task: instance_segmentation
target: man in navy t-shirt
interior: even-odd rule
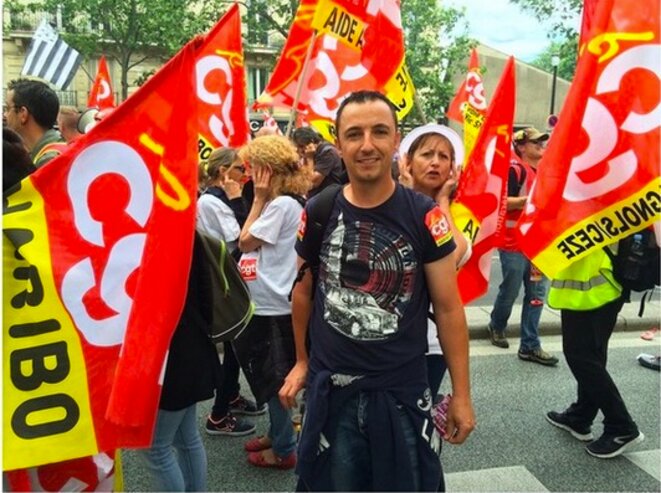
[[[452,380],[453,391],[445,439],[451,443],[463,443],[475,425],[470,395],[468,363],[468,336],[465,317],[457,288],[455,266],[450,254],[455,247],[448,224],[438,206],[429,198],[398,185],[391,177],[391,159],[399,143],[394,106],[380,92],[362,91],[348,96],[337,111],[338,145],[347,168],[350,183],[338,193],[323,236],[318,273],[314,277],[308,269],[292,293],[292,314],[298,359],[279,393],[284,406],[294,407],[299,389],[306,387],[306,415],[300,439],[297,471],[301,490],[363,491],[370,490],[438,490],[444,487],[438,453],[440,440],[430,418],[431,400],[425,365],[427,313],[430,300],[436,316],[439,335]],[[312,198],[303,216],[296,247],[300,265],[316,263],[310,252],[311,234],[306,235],[306,212],[316,205]]]

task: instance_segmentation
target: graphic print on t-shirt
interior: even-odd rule
[[[324,318],[333,328],[352,339],[363,340],[384,340],[394,335],[398,329],[398,323],[412,296],[417,266],[413,246],[401,235],[372,222],[358,221],[345,224],[340,213],[337,224],[321,254],[321,265],[326,267],[320,275],[321,287],[325,295]]]

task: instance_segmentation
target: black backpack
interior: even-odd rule
[[[203,283],[209,291],[210,299],[210,306],[206,317],[209,336],[214,343],[230,341],[238,337],[246,327],[254,314],[255,306],[251,298],[249,289],[242,277],[236,261],[228,251],[225,242],[213,238],[197,230],[196,235],[202,246],[194,261],[199,262],[199,271],[205,278]]]
[[[324,234],[337,196],[342,189],[344,185],[336,184],[331,184],[318,193],[310,204],[306,212],[307,216],[306,225],[306,236],[309,236],[306,242],[306,249],[303,256],[309,260],[305,261],[299,269],[289,294],[289,301],[291,301],[293,289],[296,284],[301,281],[307,270],[311,269],[315,284],[317,278],[320,261],[319,257]],[[312,292],[314,295],[314,287]]]
[[[624,295],[628,302],[631,291],[640,292],[646,292],[642,298],[639,316],[642,316],[646,297],[651,298],[654,288],[660,285],[660,250],[656,243],[655,235],[649,228],[630,235],[620,240],[618,244],[618,250],[615,255],[607,246],[604,249],[613,262],[613,273],[616,281],[621,284],[624,289]]]

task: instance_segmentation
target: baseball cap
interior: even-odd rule
[[[539,130],[533,127],[528,127],[518,131],[513,134],[513,140],[515,144],[524,144],[531,141],[545,141],[549,139],[549,134],[540,132]]]
[[[407,134],[401,142],[399,149],[400,154],[407,154],[412,144],[421,136],[427,134],[435,134],[444,136],[449,140],[454,149],[455,159],[456,166],[460,166],[463,164],[465,152],[463,142],[458,133],[447,126],[433,123],[432,123],[417,127],[416,127]]]

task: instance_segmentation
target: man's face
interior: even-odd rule
[[[538,162],[542,158],[545,149],[546,141],[538,140],[531,140],[520,146],[521,154],[522,158],[527,162]]]
[[[9,128],[15,131],[20,134],[20,130],[21,128],[19,115],[20,109],[15,106],[14,101],[14,90],[9,90],[6,95],[5,102],[3,109],[3,118]]]
[[[351,181],[357,181],[367,183],[374,183],[386,179],[390,179],[392,159],[395,151],[399,145],[400,136],[396,129],[391,111],[385,102],[379,100],[363,103],[355,103],[347,105],[344,109],[339,123],[338,134],[338,146]]]

